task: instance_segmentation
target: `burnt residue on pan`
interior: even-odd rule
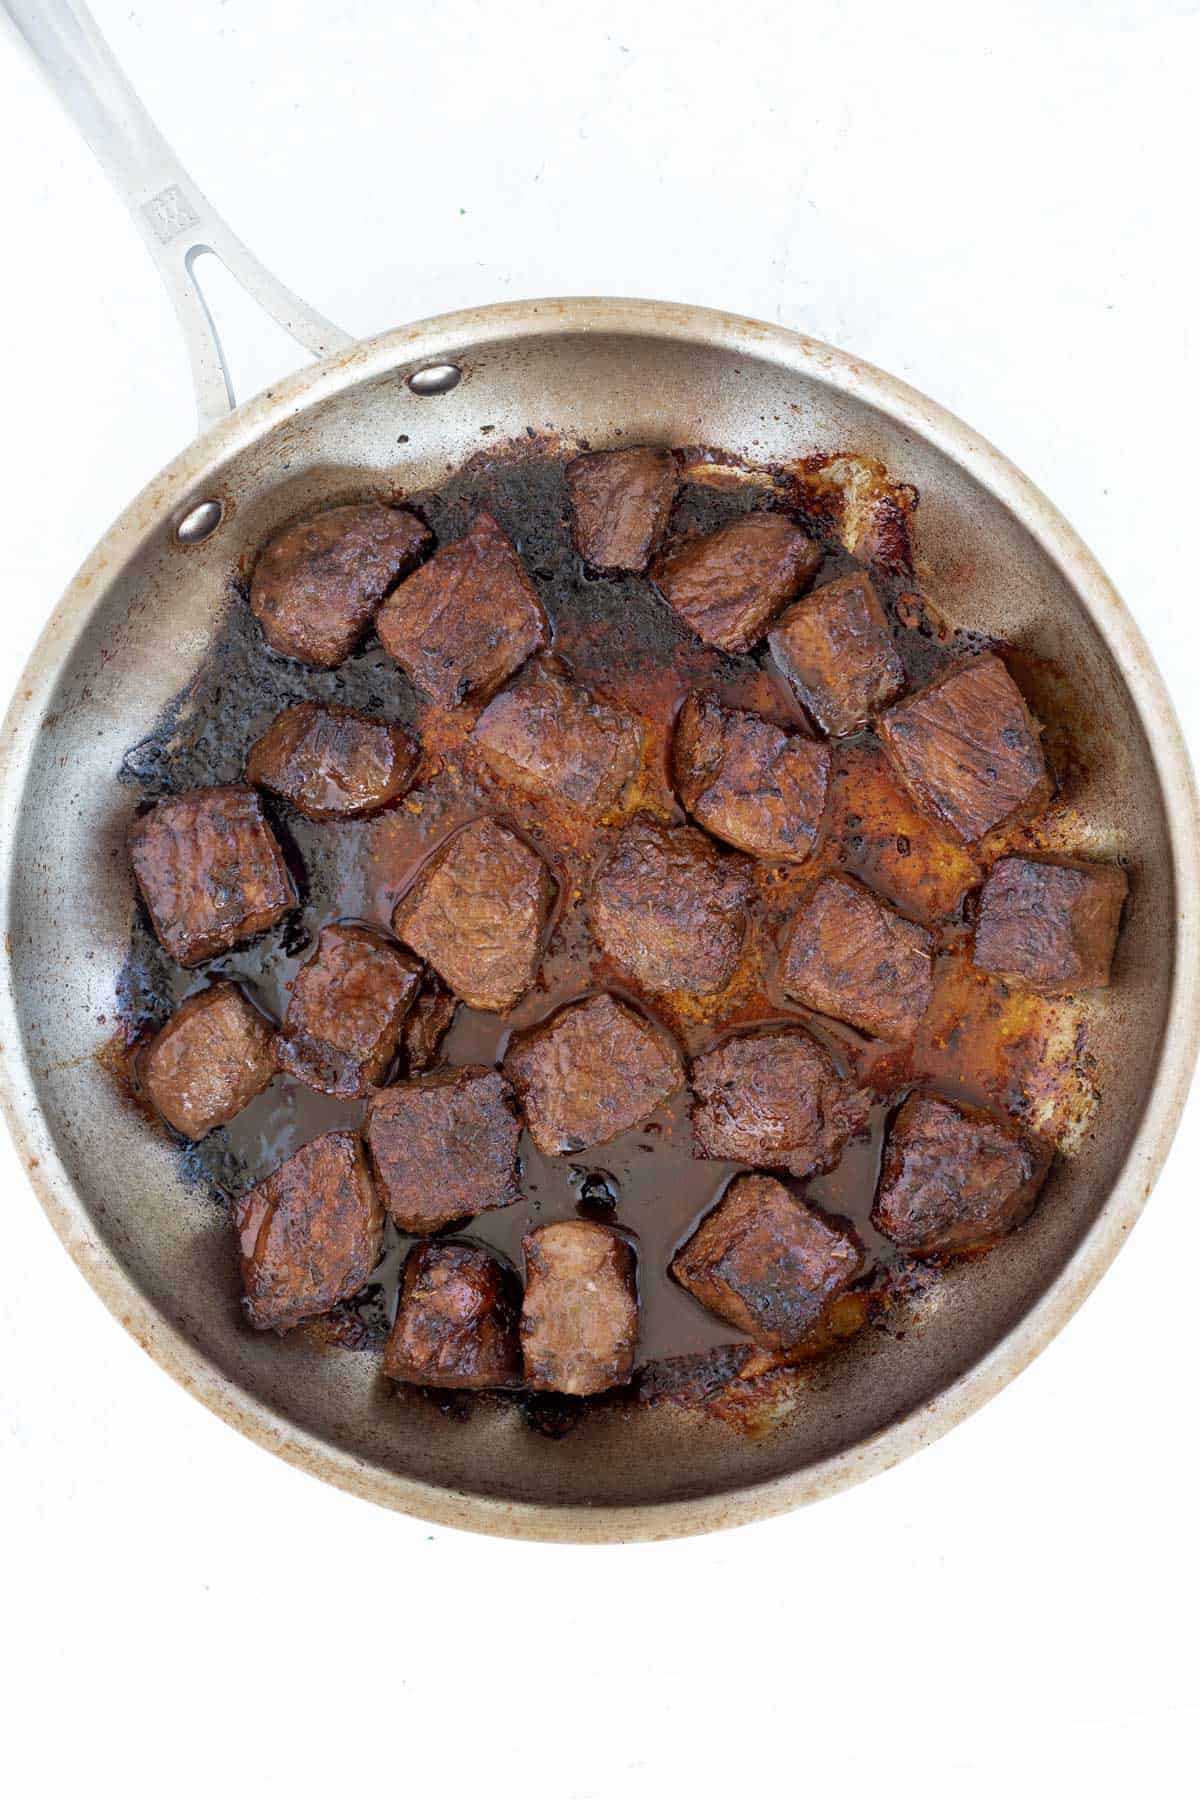
[[[852,1222],[868,1250],[868,1274],[809,1354],[836,1354],[836,1342],[865,1326],[888,1332],[893,1303],[937,1282],[936,1270],[907,1261],[873,1230],[869,1218],[887,1112],[911,1084],[930,1079],[943,1091],[1005,1109],[1064,1147],[1084,1128],[1095,1104],[1083,1006],[1011,991],[971,967],[967,954],[971,897],[991,862],[1007,848],[1050,846],[1081,774],[1072,746],[1069,699],[1053,671],[996,645],[1042,717],[1060,794],[1047,816],[967,849],[919,812],[897,787],[871,733],[836,743],[825,825],[814,856],[800,867],[757,863],[749,946],[727,991],[703,1002],[631,992],[603,966],[586,924],[589,878],[618,821],[591,824],[496,786],[470,766],[463,746],[478,709],[441,710],[425,702],[373,638],[336,671],[310,670],[268,650],[248,607],[242,571],[212,652],[149,737],[129,749],[119,776],[147,801],[165,792],[240,779],[247,751],[281,709],[302,700],[330,700],[409,727],[424,744],[414,789],[392,810],[368,820],[316,825],[279,803],[270,810],[301,886],[302,908],[279,930],[196,971],[181,970],[161,952],[139,908],[119,986],[120,1030],[106,1061],[136,1099],[132,1051],[190,993],[218,974],[240,981],[269,1015],[282,1017],[289,982],[325,922],[351,918],[387,929],[395,903],[424,859],[457,824],[495,810],[547,857],[559,883],[558,907],[538,984],[506,1019],[459,1007],[442,1052],[452,1064],[496,1061],[511,1031],[537,1022],[564,1001],[605,987],[650,1010],[693,1056],[730,1032],[773,1022],[802,1022],[876,1094],[866,1137],[850,1146],[835,1171],[806,1185],[811,1200]],[[515,541],[553,622],[555,655],[603,695],[626,705],[648,722],[646,759],[631,802],[671,818],[682,817],[667,778],[672,721],[688,690],[701,685],[806,731],[809,725],[762,646],[750,655],[728,656],[705,646],[684,628],[647,579],[594,577],[572,551],[563,465],[582,445],[533,438],[482,452],[435,491],[384,494],[418,510],[440,543],[457,538],[486,507]],[[786,1417],[808,1378],[804,1366],[779,1369],[671,1281],[670,1255],[717,1198],[738,1165],[693,1159],[686,1100],[680,1095],[643,1127],[580,1157],[548,1158],[523,1139],[524,1204],[479,1216],[466,1229],[520,1264],[522,1235],[534,1224],[578,1213],[617,1221],[638,1243],[642,1310],[641,1369],[634,1387],[583,1405],[670,1404],[699,1408],[754,1436]],[[776,934],[803,894],[831,867],[850,871],[939,935],[933,1004],[912,1046],[889,1048],[789,1003],[776,984]],[[228,1126],[178,1151],[184,1173],[226,1204],[310,1137],[360,1121],[361,1105],[331,1100],[281,1077]],[[818,582],[854,566],[841,542],[824,463],[757,469],[704,449],[681,453],[685,474],[671,531],[709,530],[750,507],[781,507],[821,533],[827,555]],[[982,640],[942,619],[892,537],[888,556],[871,564],[911,686]],[[407,1240],[389,1224],[384,1258],[365,1292],[305,1330],[314,1343],[378,1352],[390,1325]],[[581,1403],[515,1396],[537,1430],[561,1436],[582,1413]],[[451,1412],[498,1401],[436,1397]],[[901,489],[905,521],[917,497]]]

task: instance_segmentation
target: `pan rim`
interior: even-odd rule
[[[933,443],[1012,512],[1061,571],[1120,668],[1143,724],[1167,819],[1174,890],[1176,955],[1159,1058],[1141,1119],[1098,1217],[1062,1270],[1015,1326],[979,1360],[929,1401],[836,1455],[784,1475],[711,1495],[592,1507],[509,1500],[450,1489],[380,1469],[308,1432],[232,1382],[158,1312],[92,1230],[84,1203],[63,1167],[41,1114],[26,1054],[9,958],[0,970],[0,1104],[32,1187],[68,1253],[105,1306],[168,1374],[216,1414],[266,1450],[346,1491],[430,1522],[516,1539],[580,1543],[658,1541],[746,1524],[827,1497],[894,1465],[968,1417],[1022,1371],[1064,1326],[1107,1270],[1149,1196],[1175,1134],[1200,1046],[1200,916],[1186,904],[1200,881],[1200,812],[1190,760],[1167,689],[1138,627],[1096,559],[1046,496],[988,441],[930,398],[854,355],[776,325],[688,304],[630,299],[567,297],[504,303],[441,315],[364,340],[277,383],[191,443],[146,486],[106,532],[50,615],[17,683],[0,735],[0,913],[9,920],[12,859],[28,761],[57,674],[105,594],[104,570],[121,566],[152,524],[183,513],[215,467],[301,411],[365,380],[466,356],[472,346],[542,335],[608,334],[698,343],[745,354],[856,397]]]

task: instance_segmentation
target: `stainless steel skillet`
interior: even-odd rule
[[[1065,1321],[1106,1268],[1145,1200],[1176,1126],[1197,1050],[1197,811],[1192,777],[1170,704],[1137,630],[1095,561],[1047,501],[988,444],[920,395],[848,355],[774,327],[684,306],[614,300],[553,300],[464,311],[355,344],[275,283],[216,218],[146,117],[78,4],[1,0],[123,194],[177,304],[193,364],[202,435],[129,506],[82,568],[39,640],[3,729],[0,799],[0,898],[7,949],[0,984],[4,1108],[32,1182],[71,1254],[113,1312],[164,1367],[231,1423],[300,1466],[374,1500],[444,1522],[508,1535],[586,1541],[665,1537],[745,1522],[830,1493],[895,1461],[966,1415],[1019,1371]],[[854,448],[920,488],[919,543],[926,584],[947,614],[1054,660],[1075,698],[1087,776],[1078,798],[1082,847],[1128,854],[1135,884],[1113,992],[1091,1024],[1102,1093],[1091,1136],[1057,1167],[1047,1202],[1002,1255],[952,1270],[902,1342],[867,1334],[815,1372],[802,1403],[774,1435],[753,1443],[715,1422],[663,1410],[595,1418],[559,1444],[537,1436],[512,1415],[482,1411],[466,1425],[385,1398],[369,1360],[256,1337],[238,1323],[223,1219],[180,1179],[166,1141],[125,1106],[95,1058],[105,1041],[134,902],[122,841],[132,796],[113,780],[126,748],[146,735],[213,642],[235,565],[278,521],[331,494],[394,481],[401,439],[407,486],[428,484],[480,447],[550,421],[567,436],[717,444],[759,460]],[[211,249],[320,362],[237,409],[193,268]]]

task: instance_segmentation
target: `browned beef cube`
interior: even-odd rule
[[[791,920],[783,946],[781,970],[782,988],[793,1000],[879,1038],[903,1040],[912,1036],[931,999],[934,939],[927,929],[906,919],[855,880],[838,877],[825,877]]]
[[[676,722],[673,750],[673,771],[676,790],[683,804],[705,829],[742,850],[764,858],[800,862],[807,857],[816,839],[825,804],[830,762],[829,749],[754,713],[725,706],[713,694],[689,694]]]
[[[141,1083],[155,1107],[173,1128],[195,1141],[236,1115],[268,1085],[275,1073],[274,1034],[270,1025],[234,983],[221,981],[186,1000],[144,1051],[140,1059]]]
[[[736,1036],[694,1060],[689,1077],[694,1097],[692,1116],[695,1155],[784,1169],[800,1178],[829,1170],[837,1163],[847,1142],[865,1129],[871,1097],[841,1076],[827,1051],[807,1032],[797,1027]]]
[[[643,573],[665,534],[679,479],[677,464],[671,450],[639,447],[582,455],[568,464],[565,473],[573,510],[573,536],[576,549],[588,564],[600,571]]]
[[[768,635],[773,655],[800,701],[824,731],[835,737],[861,730],[879,709],[894,701],[904,688],[904,668],[890,634],[886,616],[867,575],[853,572],[826,584],[788,608]]]
[[[383,1202],[402,1230],[421,1235],[486,1210],[508,1206],[521,1197],[518,1156],[521,1127],[509,1083],[494,1069],[469,1066],[454,1068],[388,1087],[375,1095],[368,1106],[364,1134]]]
[[[665,825],[647,815],[639,815],[622,830],[595,877],[590,905],[591,926],[604,953],[625,974],[648,990],[710,995],[729,985],[745,942],[752,885],[750,866],[743,858],[719,851],[703,833],[691,827]]]
[[[1032,1212],[1050,1166],[1051,1152],[1012,1124],[929,1093],[912,1093],[896,1114],[889,1128],[871,1221],[905,1252],[920,1256],[945,1254],[986,1248],[1024,1222]]]
[[[918,803],[949,824],[963,842],[970,843],[1017,815],[1030,816],[1045,807],[1054,789],[1045,764],[1039,728],[1000,658],[987,654],[953,661],[930,685],[892,708],[879,719],[879,734],[892,763]]]
[[[554,881],[542,859],[516,835],[491,818],[479,818],[456,832],[429,860],[395,908],[392,926],[397,935],[428,961],[457,996],[476,1009],[497,1012],[508,1011],[532,983],[540,963],[543,938],[554,894]]]
[[[672,543],[651,567],[651,578],[680,617],[703,641],[730,653],[748,651],[762,636],[777,614],[811,583],[822,561],[822,550],[781,513],[756,512],[742,516],[708,534],[683,538]]]
[[[298,971],[291,984],[291,997],[277,1044],[278,1066],[310,1087],[343,1098],[358,1098],[386,1074],[396,1052],[401,1026],[421,983],[421,970],[415,959],[377,934],[359,926],[333,925],[321,930],[316,954]]]
[[[863,456],[843,455],[809,460],[800,478],[807,502],[821,516],[830,519],[844,548],[858,561],[893,574],[911,573],[912,561],[909,527],[919,497],[915,488],[892,480],[883,464]]]
[[[296,894],[280,847],[266,819],[260,796],[247,786],[202,788],[163,799],[130,826],[129,844],[134,873],[159,940],[176,962],[190,967],[270,928],[296,906]]]
[[[627,1240],[608,1227],[581,1219],[541,1226],[525,1236],[526,1286],[520,1327],[526,1379],[530,1387],[577,1395],[593,1394],[628,1381],[632,1371],[638,1335],[638,1308],[635,1253]]]
[[[464,537],[440,549],[429,562],[397,587],[380,610],[376,624],[383,646],[413,681],[443,707],[455,706],[468,698],[487,699],[529,656],[548,642],[549,625],[537,592],[512,544],[490,514],[482,512]]]
[[[1049,994],[1107,986],[1128,882],[1120,866],[1072,860],[1013,856],[998,861],[983,888],[975,936],[974,963],[1016,985]]]
[[[246,767],[246,781],[284,797],[304,816],[318,821],[371,815],[401,797],[411,785],[420,759],[420,747],[401,726],[378,721],[340,706],[303,702],[280,713],[264,735],[250,749]]]
[[[332,508],[288,526],[269,541],[258,557],[251,584],[250,603],[268,643],[281,654],[318,668],[332,668],[344,661],[361,641],[390,585],[413,568],[432,540],[429,531],[414,514],[376,502]]]
[[[734,1179],[720,1202],[675,1257],[671,1266],[674,1277],[709,1309],[768,1349],[791,1350],[819,1325],[832,1303],[861,1273],[865,1258],[855,1238],[794,1197],[780,1182],[766,1175],[748,1174]]]
[[[471,734],[474,747],[487,766],[506,783],[536,797],[563,801],[590,812],[604,812],[615,804],[641,764],[642,730],[635,716],[606,702],[547,663],[535,662],[489,703]]]
[[[458,1004],[457,997],[435,976],[427,975],[402,1028],[401,1048],[404,1071],[410,1078],[428,1071],[437,1064],[443,1040],[454,1019]]]
[[[360,1140],[355,1133],[338,1130],[311,1140],[238,1201],[235,1213],[247,1313],[255,1328],[283,1330],[324,1312],[357,1292],[366,1282],[380,1257],[384,1214],[376,1198]]]
[[[517,1092],[527,1126],[537,1147],[547,1154],[567,1154],[608,1141],[640,1123],[683,1084],[683,1067],[674,1045],[631,1007],[605,993],[563,1007],[537,1027],[514,1038],[503,1065]]]
[[[449,1241],[416,1245],[406,1258],[395,1324],[384,1353],[383,1373],[393,1380],[454,1389],[482,1389],[518,1385],[522,1371],[519,1331],[520,1288],[512,1271],[490,1250],[479,1244]]]

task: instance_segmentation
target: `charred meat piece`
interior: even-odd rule
[[[710,693],[689,694],[677,719],[673,749],[673,773],[676,790],[684,806],[707,831],[744,851],[763,858],[800,862],[808,856],[817,836],[825,804],[830,762],[829,749],[754,713],[726,706]]]
[[[833,1302],[861,1274],[865,1258],[855,1238],[794,1197],[780,1182],[766,1175],[750,1174],[737,1177],[672,1262],[672,1274],[702,1304],[767,1349],[792,1350],[820,1323]]]
[[[784,1169],[800,1178],[828,1171],[837,1163],[847,1142],[865,1130],[871,1096],[841,1077],[828,1052],[806,1031],[796,1026],[734,1037],[693,1061],[690,1074],[695,1155]]]
[[[820,548],[781,513],[759,512],[743,515],[709,534],[683,538],[671,543],[650,569],[651,579],[682,620],[705,642],[729,653],[747,652],[761,638],[776,615],[811,583],[823,559]]]
[[[482,511],[464,537],[440,549],[423,567],[397,587],[381,608],[376,625],[384,647],[415,684],[446,708],[470,698],[487,699],[533,652],[546,646],[550,628],[538,594],[514,547],[491,515]]]
[[[360,1097],[385,1075],[397,1049],[401,1026],[421,984],[421,968],[414,958],[376,933],[358,926],[334,925],[321,930],[316,954],[298,971],[291,984],[291,996],[277,1045],[279,1067],[315,1090],[347,1099]]]
[[[565,475],[573,510],[573,537],[576,550],[587,564],[599,571],[643,573],[663,539],[679,482],[678,466],[671,450],[638,447],[583,455],[566,465]]]
[[[630,1007],[605,993],[562,1007],[546,1021],[514,1039],[503,1066],[519,1097],[526,1123],[536,1145],[546,1154],[567,1154],[605,1142],[640,1123],[683,1084],[683,1067],[673,1044]]]
[[[871,1217],[876,1227],[901,1249],[916,1256],[934,1256],[987,1248],[1025,1221],[1032,1212],[1050,1166],[1051,1152],[1012,1124],[932,1094],[916,1092],[905,1101],[893,1119],[886,1140],[879,1184]]]
[[[541,957],[542,941],[554,894],[554,880],[542,859],[517,836],[491,818],[478,818],[459,830],[427,862],[395,908],[392,921],[395,934],[428,961],[458,997],[479,1010],[501,1012],[509,1010],[533,982]]]
[[[881,715],[878,732],[892,763],[918,803],[947,822],[963,842],[972,843],[1018,814],[1028,818],[1045,807],[1053,792],[1037,725],[1001,659],[991,653],[953,661],[931,684]]]
[[[750,866],[743,858],[719,851],[709,838],[691,826],[666,826],[648,815],[640,815],[623,828],[596,875],[589,907],[593,931],[605,955],[629,977],[648,990],[710,996],[727,986],[734,973],[746,938],[748,904],[753,887]]]
[[[799,700],[822,729],[832,736],[848,735],[864,727],[879,709],[893,702],[904,688],[904,667],[890,635],[886,616],[867,575],[853,572],[826,584],[788,608],[768,635],[773,655]]]
[[[586,811],[600,813],[614,806],[641,765],[642,729],[634,715],[611,705],[545,662],[534,662],[487,706],[471,734],[475,750],[495,775],[510,785],[537,798],[563,801]]]
[[[139,1057],[141,1083],[156,1109],[174,1129],[194,1141],[235,1116],[269,1084],[275,1073],[274,1030],[235,984],[223,980],[186,1000]]]
[[[878,1038],[904,1041],[912,1036],[931,1000],[934,939],[927,929],[901,916],[861,884],[845,877],[823,878],[793,918],[787,930],[782,952],[781,981],[786,995],[816,1011],[844,1021]]]
[[[638,1335],[638,1309],[635,1254],[628,1241],[611,1228],[588,1221],[576,1220],[540,1226],[525,1237],[526,1285],[520,1329],[526,1379],[529,1387],[582,1396],[597,1393],[627,1381],[631,1376]]]
[[[280,713],[262,737],[250,749],[246,767],[246,781],[283,797],[304,816],[317,821],[368,816],[393,803],[410,788],[420,760],[420,747],[401,726],[378,721],[340,706],[303,702]]]
[[[813,513],[831,522],[843,547],[858,561],[893,575],[911,573],[912,563],[909,523],[919,499],[915,487],[891,480],[883,463],[862,456],[842,455],[809,458],[800,479],[806,505]]]
[[[520,1290],[515,1275],[493,1252],[480,1244],[449,1241],[416,1245],[405,1261],[397,1318],[383,1355],[383,1373],[393,1380],[434,1387],[481,1389],[518,1385],[522,1370],[519,1325]]]
[[[915,803],[876,741],[841,742],[834,748],[825,836],[841,864],[904,913],[928,925],[959,913],[966,896],[982,880],[982,869],[973,852],[942,822]]]
[[[238,1201],[235,1212],[247,1314],[254,1328],[284,1330],[325,1311],[356,1293],[367,1280],[380,1257],[384,1214],[376,1199],[360,1141],[354,1132],[336,1131],[311,1140]]]
[[[453,1022],[458,1004],[457,998],[436,976],[427,975],[402,1028],[401,1048],[404,1071],[410,1078],[425,1073],[437,1063],[443,1041]]]
[[[190,967],[270,928],[295,907],[298,899],[281,850],[265,816],[260,796],[251,787],[236,785],[198,789],[163,799],[131,824],[128,839],[134,873],[159,941],[176,962]]]
[[[389,587],[413,568],[432,541],[430,532],[414,514],[375,502],[331,508],[287,527],[270,540],[257,558],[251,583],[250,605],[268,643],[281,654],[315,667],[332,668],[344,661],[361,641]]]
[[[1051,994],[1108,986],[1122,908],[1128,891],[1128,879],[1120,866],[1075,860],[1011,856],[997,861],[983,888],[976,927],[973,959],[976,966],[1016,985]]]
[[[487,1210],[508,1206],[521,1198],[518,1157],[521,1126],[509,1084],[498,1071],[466,1065],[388,1087],[371,1098],[363,1132],[382,1199],[401,1230],[421,1235]]]

